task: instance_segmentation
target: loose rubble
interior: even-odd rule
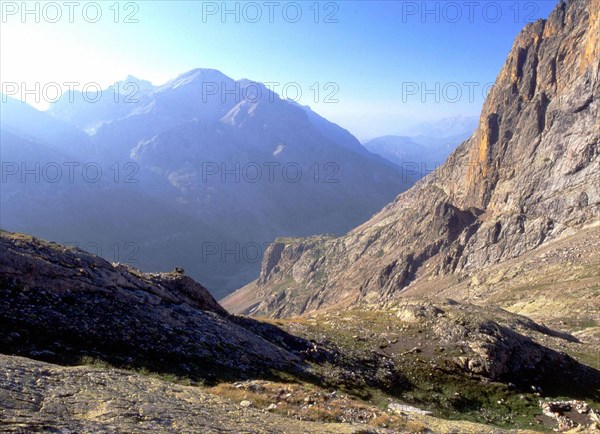
[[[578,433],[584,430],[587,432],[600,431],[600,414],[589,406],[585,401],[572,400],[568,401],[556,401],[540,400],[539,405],[542,410],[543,415],[556,421],[556,425],[553,430],[559,432],[563,432],[575,429]]]

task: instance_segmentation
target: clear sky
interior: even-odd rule
[[[0,80],[5,91],[6,82],[20,83],[17,96],[42,109],[53,96],[46,84],[72,82],[84,83],[93,82],[107,86],[129,74],[160,84],[188,70],[199,67],[217,69],[235,79],[247,78],[258,81],[280,83],[272,86],[281,94],[284,85],[290,82],[285,95],[311,107],[320,114],[348,129],[361,139],[401,132],[407,124],[454,115],[478,115],[486,86],[494,81],[518,32],[528,22],[547,17],[558,1],[502,1],[382,1],[298,2],[276,1],[239,2],[159,1],[117,2],[111,1],[29,2],[9,1],[1,1],[0,44]],[[41,96],[38,102],[23,93],[23,82],[29,90],[39,83]],[[296,97],[297,89],[301,89],[302,97]]]

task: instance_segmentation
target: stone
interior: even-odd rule
[[[281,433],[348,434],[355,432],[355,425],[336,423],[305,422],[252,408],[241,406],[227,399],[206,393],[203,388],[176,384],[118,369],[101,369],[89,366],[65,367],[20,357],[0,354],[0,399],[2,403],[1,432],[18,433],[45,432],[78,433],[122,433],[141,434],[152,433],[163,434],[180,433],[253,432],[271,434]]]
[[[392,411],[392,412],[400,414],[405,413],[412,413],[426,415],[432,415],[433,413],[429,411],[423,410],[413,406],[396,403],[389,403],[388,406],[388,410]]]

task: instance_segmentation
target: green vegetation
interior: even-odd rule
[[[349,394],[380,409],[384,409],[390,401],[402,402],[433,412],[435,416],[450,420],[463,420],[484,423],[502,428],[517,428],[543,431],[548,428],[535,423],[535,417],[542,413],[537,402],[545,396],[537,396],[530,390],[499,382],[490,381],[463,371],[452,360],[463,353],[458,346],[448,345],[440,346],[431,332],[432,323],[424,322],[406,323],[397,318],[393,310],[378,311],[354,310],[319,315],[307,318],[288,320],[272,320],[271,322],[297,335],[320,342],[328,342],[344,356],[336,364],[324,363],[311,363],[312,368],[324,377],[328,386]],[[373,366],[373,355],[384,351],[389,355],[398,374],[403,379],[398,383],[386,388],[384,383],[374,386],[362,381],[337,380],[340,365]],[[600,402],[589,393],[584,397],[566,391],[561,395],[552,395],[552,399],[584,399],[594,408],[600,407]],[[597,354],[570,354],[592,368],[598,369],[600,358]],[[414,345],[420,348],[418,352],[409,351]],[[373,376],[377,375],[377,367],[370,371]]]

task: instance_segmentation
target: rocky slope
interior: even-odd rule
[[[398,307],[381,311],[365,310],[328,314],[285,322],[264,322],[227,314],[204,288],[178,269],[171,273],[147,274],[121,264],[113,264],[78,249],[2,231],[0,235],[0,354],[0,391],[0,431],[19,432],[42,430],[142,432],[151,428],[159,432],[182,432],[207,427],[208,432],[280,432],[285,417],[291,418],[288,432],[361,432],[348,425],[328,426],[325,422],[361,424],[375,432],[422,430],[432,426],[442,432],[503,432],[478,425],[443,421],[437,418],[479,420],[505,427],[529,427],[539,410],[529,386],[543,387],[545,396],[598,400],[600,373],[569,355],[590,352],[588,347],[569,334],[557,332],[516,314],[450,301],[434,303],[417,299]],[[403,410],[405,403],[427,408],[427,414]],[[68,368],[44,364],[33,359],[64,365],[93,365],[89,367]],[[453,393],[459,387],[470,392],[458,400]],[[519,393],[527,394],[527,406],[519,400]],[[164,380],[192,386],[171,385]]]
[[[113,265],[102,259],[80,250],[38,240],[28,236],[12,234],[2,231],[0,238],[0,322],[3,332],[0,338],[0,350],[5,353],[21,355],[74,365],[85,359],[103,360],[120,366],[139,367],[165,372],[182,373],[201,379],[234,372],[239,375],[245,372],[266,372],[271,369],[294,370],[300,367],[300,359],[294,354],[269,342],[234,322],[203,287],[181,273],[144,274],[120,264]]]
[[[409,297],[394,307],[323,311],[297,318],[272,320],[277,324],[294,335],[313,340],[319,348],[335,348],[339,359],[332,367],[333,374],[341,379],[347,387],[356,387],[365,366],[380,366],[369,378],[389,377],[396,379],[393,387],[394,397],[445,418],[480,421],[497,426],[514,428],[536,426],[536,420],[548,429],[556,427],[556,421],[540,421],[538,401],[548,402],[554,396],[590,399],[596,409],[600,395],[600,376],[597,344],[583,342],[569,334],[555,330],[495,307],[485,307],[457,302],[450,299]],[[346,357],[363,360],[360,368],[350,375],[341,368]],[[584,427],[599,420],[577,421]],[[575,360],[586,359],[589,367]],[[586,432],[596,432],[591,427]],[[364,385],[360,390],[369,390]]]
[[[403,297],[435,293],[436,296],[453,298],[478,304],[491,304],[528,317],[554,328],[569,331],[582,340],[598,347],[600,340],[599,314],[596,301],[600,296],[600,259],[597,246],[600,245],[600,226],[596,225],[559,238],[516,258],[483,268],[457,279],[456,276],[450,275],[442,279],[435,279],[410,285],[403,293]],[[590,300],[590,303],[582,303],[582,300]],[[392,306],[399,301],[391,301]]]
[[[181,433],[185,432],[224,433],[250,432],[255,433],[303,432],[308,433],[355,433],[358,429],[347,424],[328,424],[297,421],[257,410],[244,408],[230,401],[207,393],[198,388],[174,384],[125,371],[95,369],[91,367],[67,368],[23,358],[0,355],[2,370],[0,377],[0,397],[2,404],[0,411],[0,430],[5,433],[55,432],[70,433]]]
[[[593,227],[600,217],[600,122],[600,73],[600,2],[596,0],[561,1],[548,19],[527,25],[519,35],[484,105],[476,133],[454,152],[443,166],[397,198],[369,221],[342,237],[315,237],[307,239],[279,240],[265,253],[260,279],[222,301],[229,311],[276,316],[290,316],[330,306],[350,305],[360,302],[384,303],[399,295],[407,286],[427,283],[433,293],[441,290],[434,281],[450,276],[460,280],[485,267],[519,257],[553,240],[574,234],[586,227]]]
[[[0,411],[0,430],[5,433],[59,432],[64,433],[190,433],[235,433],[274,434],[279,433],[302,434],[308,433],[321,434],[382,434],[402,432],[458,432],[468,434],[534,433],[527,430],[506,430],[488,427],[482,424],[456,421],[446,421],[418,414],[402,413],[396,419],[404,420],[398,429],[372,428],[357,424],[307,421],[289,418],[254,406],[245,407],[227,398],[216,396],[205,389],[178,384],[126,371],[85,366],[77,367],[64,367],[19,357],[0,355],[0,397],[2,404]],[[261,387],[259,382],[243,384],[244,388]],[[370,412],[381,412],[376,408],[369,408]]]

